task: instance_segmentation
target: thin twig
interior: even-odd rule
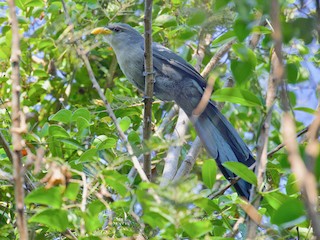
[[[152,39],[152,0],[145,0],[145,12],[144,21],[145,33],[144,35],[145,39],[144,43],[145,69],[144,68],[145,74],[145,93],[144,91],[145,97],[144,115],[143,128],[143,138],[144,142],[148,141],[151,137],[152,125],[152,109],[153,93],[154,83],[153,62]],[[148,178],[151,179],[151,157],[150,150],[144,154],[143,168]]]
[[[22,112],[20,106],[20,89],[21,91],[20,80],[20,44],[19,29],[14,0],[8,0],[9,9],[11,21],[12,35],[12,48],[11,52],[12,72],[11,78],[12,82],[12,128],[11,128],[13,148],[12,154],[12,158],[14,170],[13,170],[15,189],[15,197],[16,209],[17,225],[20,239],[24,240],[28,240],[28,231],[25,213],[24,210],[24,169],[22,165],[22,156],[21,152],[23,148],[24,144],[21,133],[25,132],[24,125],[25,127],[24,117],[22,117]]]
[[[3,147],[5,151],[7,156],[12,163],[13,160],[13,154],[12,150],[11,150],[9,145],[1,131],[0,132],[0,146],[2,146]]]
[[[160,125],[156,130],[155,133],[155,135],[159,136],[163,135],[163,132],[164,130],[171,121],[174,116],[176,116],[179,111],[179,109],[178,105],[174,104],[172,108],[171,108],[169,112],[167,112]]]
[[[179,180],[184,176],[189,174],[196,161],[198,155],[200,151],[202,144],[202,143],[199,137],[197,137],[192,144],[190,149],[186,157],[181,164],[173,180],[175,182]]]
[[[236,177],[230,181],[228,185],[227,185],[223,188],[217,192],[208,196],[209,199],[213,199],[221,195],[223,195],[226,190],[227,190],[235,184],[241,179],[238,175],[237,177]],[[257,163],[254,163],[248,168],[252,170],[255,168],[256,164]]]
[[[217,52],[211,59],[207,65],[206,66],[201,73],[201,75],[204,77],[202,78],[206,78],[214,67],[216,66],[219,61],[230,49],[235,42],[237,40],[231,40],[231,41],[222,46]]]
[[[284,147],[286,146],[284,145],[286,144],[282,143],[278,145],[275,148],[269,152],[268,153],[268,158],[271,158],[273,155]],[[306,127],[299,132],[298,132],[296,136],[297,138],[308,132],[309,126]]]

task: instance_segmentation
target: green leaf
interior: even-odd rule
[[[16,0],[15,2],[16,6],[22,10],[26,9],[25,8],[25,1],[23,0]]]
[[[304,206],[302,202],[298,199],[289,199],[286,201],[276,210],[271,218],[272,223],[285,228],[293,227],[302,222],[306,219],[305,215]]]
[[[245,61],[232,60],[231,63],[231,67],[232,73],[236,81],[239,85],[243,84],[249,80],[253,74],[253,68],[252,66],[249,62]]]
[[[55,187],[48,189],[43,188],[45,187],[41,187],[34,190],[26,196],[25,201],[28,204],[34,203],[37,204],[42,204],[54,207],[54,208],[58,208],[61,207],[62,203],[62,198],[61,189],[58,188],[60,187]]]
[[[77,198],[77,196],[80,190],[80,185],[81,184],[72,182],[68,184],[66,189],[64,193],[64,197],[65,197],[73,201],[75,201]]]
[[[251,30],[249,27],[250,26],[248,22],[240,19],[237,19],[234,23],[233,28],[236,35],[239,41],[242,41],[250,34]]]
[[[50,125],[48,131],[49,131],[49,135],[52,137],[65,138],[70,138],[70,137],[68,133],[65,129],[58,125]]]
[[[76,123],[79,133],[81,134],[83,130],[91,126],[92,124],[89,123],[88,120],[82,117],[78,117]]]
[[[252,28],[252,32],[254,33],[261,34],[271,34],[272,32],[273,31],[269,28],[264,26],[255,26]]]
[[[257,178],[253,171],[251,170],[245,165],[239,162],[226,162],[222,164],[222,165],[241,178],[250,183],[254,185],[257,185]]]
[[[192,238],[198,238],[211,231],[212,229],[212,225],[210,221],[209,220],[205,220],[203,221],[193,222],[189,222],[182,225],[182,229]]]
[[[139,144],[141,142],[140,135],[135,131],[131,131],[128,135],[128,141],[133,144]]]
[[[63,156],[62,147],[62,143],[53,137],[51,136],[49,136],[47,140],[50,152],[51,152],[52,156],[62,158]]]
[[[84,108],[80,108],[76,110],[72,115],[72,116],[71,120],[73,121],[77,121],[78,118],[81,117],[85,119],[89,122],[91,121],[91,114],[88,109]]]
[[[48,73],[45,71],[41,69],[37,69],[33,71],[32,75],[40,78],[48,78]]]
[[[238,57],[240,59],[235,59],[231,61],[231,69],[234,77],[237,83],[241,85],[242,84],[246,82],[252,77],[255,70],[256,62],[257,62],[256,57],[253,51],[249,48],[242,44],[233,44],[232,48],[234,52]]]
[[[119,123],[120,127],[122,130],[124,132],[129,129],[131,123],[131,119],[128,117],[126,116],[122,118]]]
[[[212,98],[214,101],[223,102],[230,102],[246,106],[253,107],[262,107],[262,104],[259,98],[249,91],[242,89],[234,87],[235,88],[226,88],[220,89],[216,91],[213,93]]]
[[[84,216],[86,229],[89,232],[87,233],[91,233],[97,229],[102,227],[104,222],[99,219],[99,215],[102,211],[106,209],[105,205],[100,201],[98,200],[96,200],[88,204],[87,211],[86,215]]]
[[[295,107],[294,110],[297,111],[301,111],[312,114],[315,114],[316,112],[314,109],[306,107]]]
[[[91,202],[90,202],[87,207],[87,212],[92,216],[98,216],[101,212],[102,211],[106,209],[106,206],[99,200],[95,200]]]
[[[211,159],[207,159],[209,160],[205,160],[202,167],[202,178],[205,185],[211,190],[216,180],[217,168],[215,160]]]
[[[104,174],[106,183],[116,191],[123,197],[125,197],[128,192],[128,190],[126,187],[128,180],[126,176],[122,175],[116,171],[107,170],[103,172]]]
[[[90,162],[94,161],[94,162],[98,160],[98,154],[97,149],[96,149],[92,148],[94,149],[90,149],[83,153],[80,158],[77,162],[78,163],[83,163]]]
[[[59,139],[60,142],[64,143],[66,148],[71,149],[78,150],[76,149],[81,150],[85,150],[84,146],[83,146],[77,141],[71,138],[67,139]]]
[[[56,114],[50,116],[49,119],[51,121],[55,121],[65,123],[67,124],[71,122],[71,119],[72,115],[71,111],[66,109],[61,109],[63,110],[59,110]]]
[[[235,37],[235,32],[232,30],[229,31],[221,35],[211,42],[211,45],[214,46],[224,43],[227,41],[231,41],[231,39]]]
[[[98,1],[99,0],[87,0],[86,2],[88,7],[90,8],[88,9],[96,9],[100,7],[100,5]]]
[[[68,213],[66,210],[58,209],[46,209],[46,210],[39,212],[32,216],[29,220],[29,222],[39,223],[43,224],[52,229],[57,231],[62,232],[66,230],[68,226]]]
[[[188,27],[183,27],[183,29],[182,27],[180,31],[177,32],[179,33],[178,38],[184,40],[190,39],[192,37],[196,34],[198,33],[193,29]]]
[[[283,194],[279,192],[270,192],[265,194],[264,193],[264,198],[273,209],[277,210],[283,203],[289,199],[289,197],[288,196]]]
[[[117,140],[113,138],[109,138],[105,140],[100,144],[99,143],[98,150],[108,149],[111,148],[115,148],[117,143]]]
[[[299,187],[298,189],[297,181],[294,174],[290,174],[288,177],[288,178],[286,186],[286,191],[288,195],[290,195],[295,194],[299,192]]]
[[[215,0],[214,9],[217,10],[218,10],[226,6],[227,6],[230,1],[231,0]]]
[[[288,82],[293,84],[297,83],[298,75],[299,70],[296,64],[292,63],[288,63],[286,66],[286,71]]]
[[[38,45],[38,49],[41,50],[45,49],[46,48],[51,47],[55,44],[54,43],[52,39],[44,39],[40,41]]]
[[[232,48],[234,52],[240,59],[242,61],[248,62],[252,67],[255,67],[257,62],[255,54],[252,50],[243,44],[239,43],[238,44],[234,44],[233,43]]]
[[[159,15],[154,21],[154,24],[159,26],[168,27],[177,25],[176,19],[177,18],[173,16],[168,14],[161,14],[163,15]]]
[[[108,88],[107,88],[105,92],[105,97],[106,95],[107,101],[111,104],[113,102],[114,96],[113,92]]]
[[[200,25],[205,21],[206,17],[207,19],[206,12],[200,9],[195,9],[197,10],[192,11],[188,17],[187,24],[187,25],[192,26],[196,25]]]
[[[29,0],[31,1],[27,1],[24,6],[25,7],[44,7],[44,1],[42,0]]]
[[[113,138],[110,138],[105,135],[101,135],[97,137],[96,137],[93,142],[93,146],[95,146],[98,150],[109,149],[107,148],[112,148],[116,147],[117,140]]]
[[[214,201],[207,198],[199,198],[201,199],[196,199],[194,202],[195,205],[205,210],[207,214],[211,214],[215,211],[220,211],[220,209],[218,205],[214,203]]]

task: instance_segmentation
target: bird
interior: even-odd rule
[[[207,85],[203,77],[196,71],[194,67],[187,62],[181,57],[169,49],[158,43],[154,42],[152,44],[153,57],[154,89],[154,95],[161,100],[166,101],[174,101],[188,116],[191,119],[196,131],[208,153],[214,158],[220,170],[227,180],[231,181],[237,177],[237,176],[222,165],[226,162],[239,162],[249,167],[256,162],[251,152],[235,129],[222,113],[218,109],[210,99],[202,113],[198,116],[194,117],[193,112],[196,108],[201,100]],[[98,27],[92,30],[90,34],[99,35],[103,35],[102,40],[109,44],[115,53],[118,63],[122,71],[128,80],[141,91],[144,92],[145,87],[144,52],[144,38],[139,32],[129,25],[125,23],[111,23],[104,27]],[[234,184],[235,191],[242,197],[249,199],[250,194],[251,184],[241,179]]]

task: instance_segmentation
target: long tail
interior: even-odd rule
[[[198,134],[208,152],[215,158],[218,166],[223,174],[228,180],[231,180],[237,176],[222,166],[222,163],[230,161],[240,162],[250,167],[255,161],[250,151],[234,128],[230,123],[220,112],[214,105],[212,102],[209,102],[205,110],[194,122],[195,127]],[[251,184],[241,179],[234,185],[234,187],[239,195],[243,196],[249,199]]]

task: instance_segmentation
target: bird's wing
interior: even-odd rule
[[[152,45],[153,55],[153,64],[155,68],[161,70],[164,64],[172,66],[175,70],[185,75],[194,80],[198,83],[200,87],[204,89],[206,87],[206,83],[202,76],[188,63],[181,57],[167,48],[157,43],[153,43]],[[142,47],[144,50],[144,46],[142,43]]]

